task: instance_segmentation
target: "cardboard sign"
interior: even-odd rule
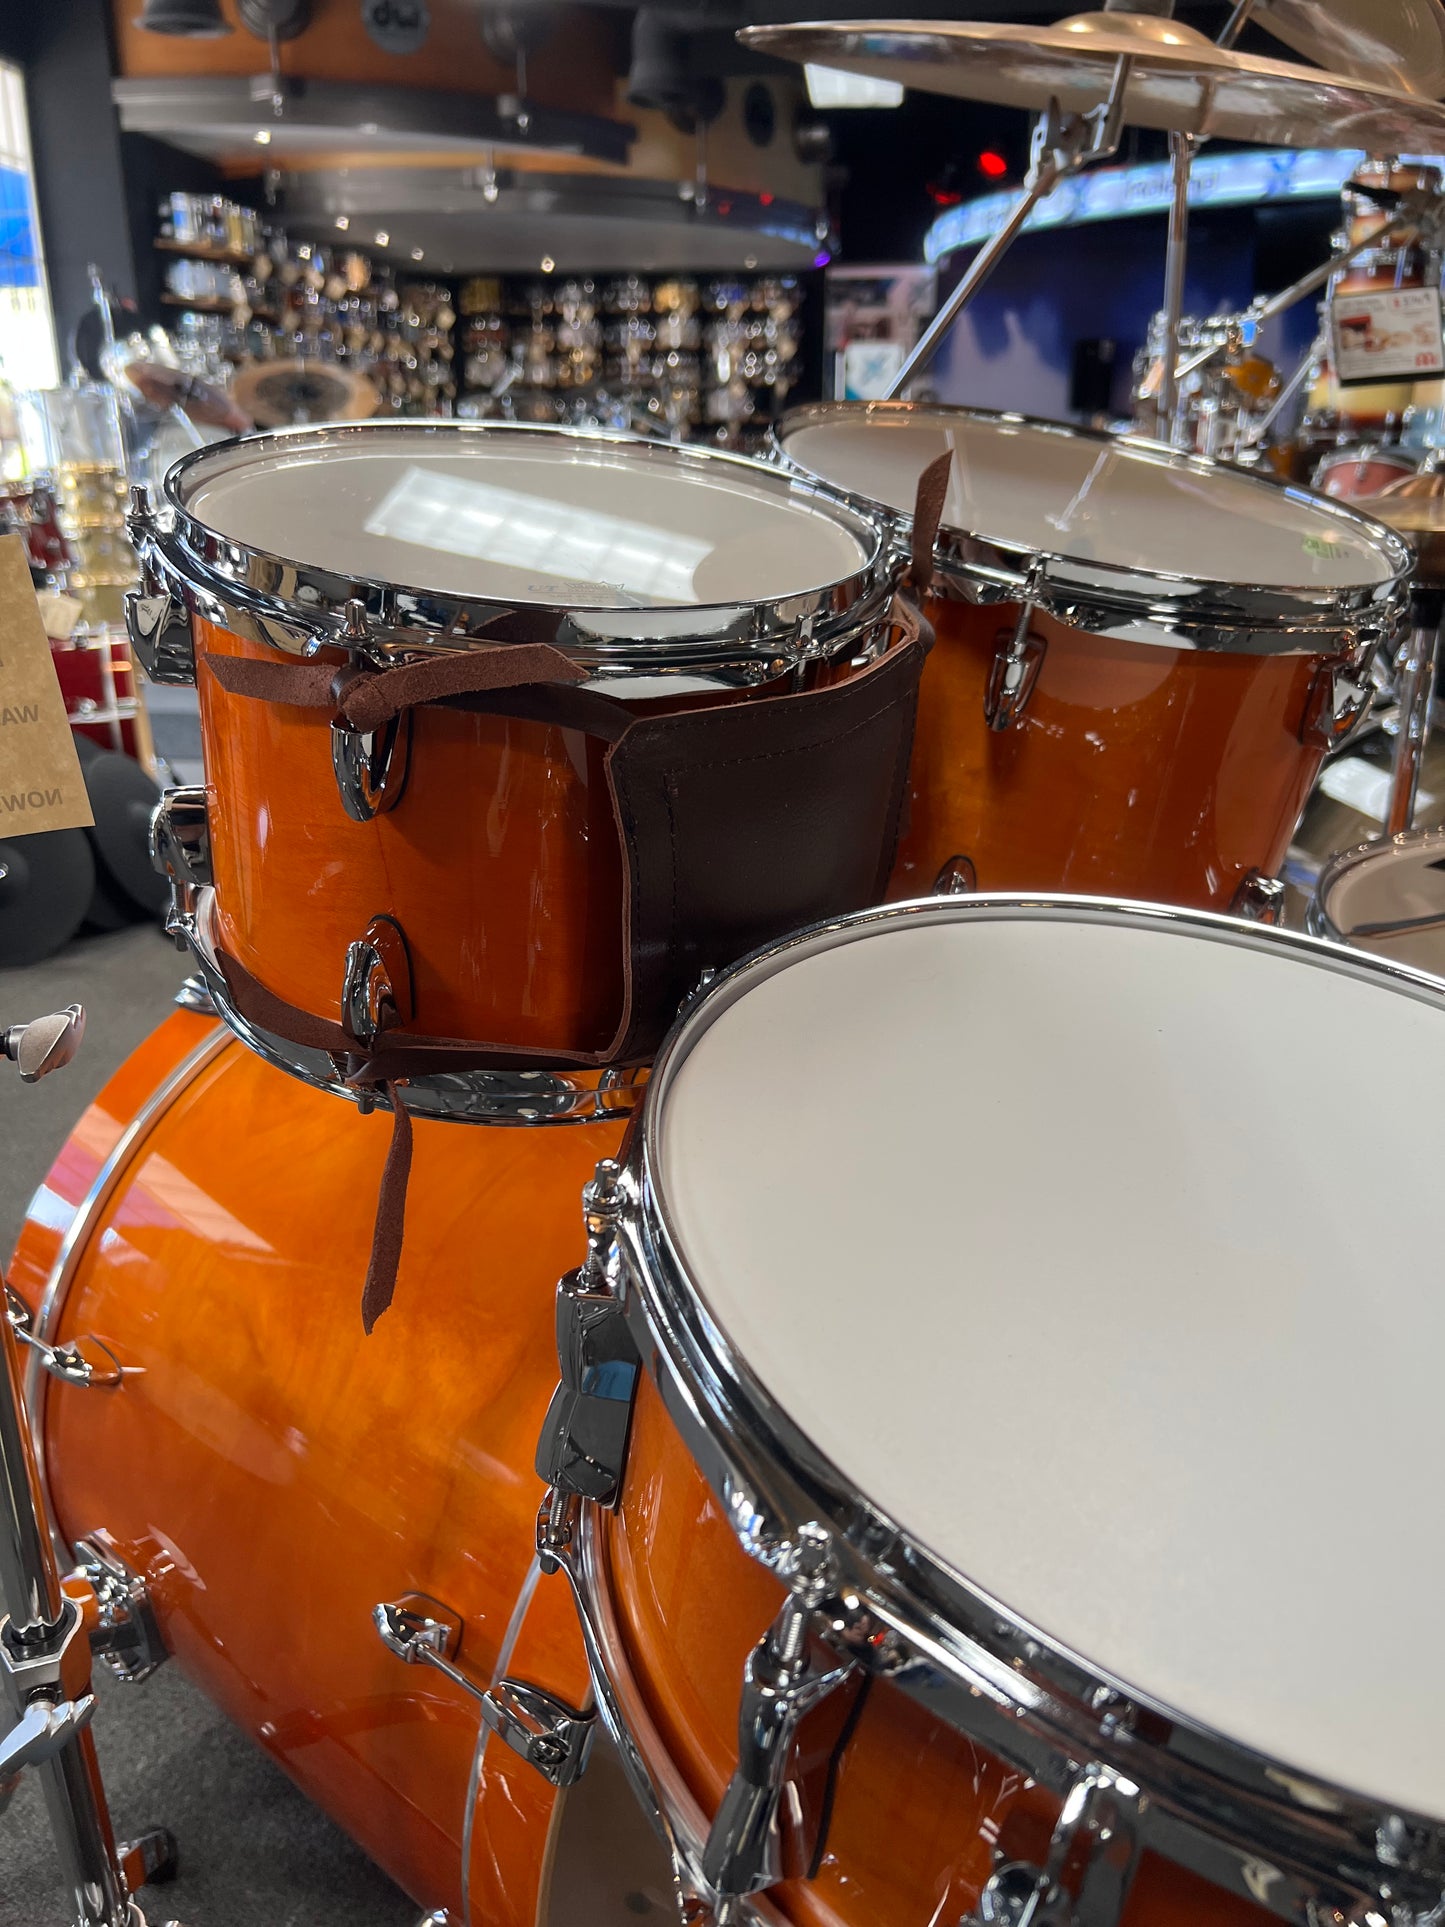
[[[0,537],[0,839],[57,829],[89,826],[94,822],[49,644],[30,577],[24,540],[19,534]]]
[[[1336,378],[1343,385],[1434,376],[1445,370],[1445,353],[1442,349],[1442,313],[1440,289],[1428,287],[1356,292],[1337,291],[1330,303]]]

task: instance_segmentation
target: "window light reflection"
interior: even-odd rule
[[[578,603],[624,606],[650,603],[696,603],[695,573],[710,551],[709,541],[497,484],[466,479],[412,465],[376,507],[364,525],[368,534],[541,574],[535,591],[545,595],[559,579],[578,589]]]

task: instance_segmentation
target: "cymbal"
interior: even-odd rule
[[[138,359],[125,365],[126,380],[154,407],[165,409],[178,406],[194,422],[244,433],[253,425],[249,416],[236,407],[223,388],[178,368],[159,362]]]
[[[275,427],[301,423],[366,419],[375,413],[381,397],[367,377],[334,363],[298,359],[247,363],[238,372],[233,385],[233,398],[261,427]]]
[[[1335,72],[1425,98],[1438,99],[1445,91],[1445,9],[1440,0],[1257,0],[1250,19],[1300,54]]]
[[[1418,574],[1423,581],[1438,582],[1445,577],[1445,469],[1425,467],[1373,496],[1358,499],[1352,506],[1410,537],[1418,558]]]
[[[1106,100],[1118,59],[1127,55],[1132,61],[1122,113],[1126,125],[1288,146],[1360,147],[1369,152],[1426,151],[1445,137],[1445,106],[1344,75],[1221,49],[1197,31],[1170,19],[1130,13],[1082,13],[1050,25],[895,21],[811,23],[745,28],[738,37],[749,48],[776,56],[834,67],[957,98],[1042,110],[1055,97],[1066,111],[1083,112]]]

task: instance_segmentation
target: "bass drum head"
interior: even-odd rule
[[[665,1320],[696,1294],[720,1339],[693,1338],[779,1452],[802,1461],[808,1488],[856,1494],[1038,1636],[1183,1719],[1308,1775],[1416,1813],[1445,1815],[1445,1663],[1436,1634],[1445,1545],[1418,1530],[1445,1484],[1445,1435],[1436,1421],[1445,1302],[1438,1290],[1439,1103],[1445,1083],[1445,1000],[1438,987],[1289,935],[1203,917],[1064,899],[1052,904],[980,897],[874,914],[771,953],[722,983],[677,1036],[648,1090],[647,1173],[680,1270],[659,1285]],[[1333,1582],[1361,1518],[1374,1544],[1410,1543],[1419,1581],[1391,1599],[1391,1650],[1412,1656],[1401,1670],[1348,1659],[1379,1650],[1374,1588]],[[1389,1256],[1340,1191],[1343,1146],[1351,1197],[1390,1200]],[[1381,1062],[1391,1065],[1391,1129],[1361,1131],[1359,1118]]]
[[[911,516],[919,474],[940,454],[953,454],[942,524],[947,529],[1038,555],[1060,556],[1107,571],[1274,588],[1334,589],[1384,584],[1400,572],[1384,531],[1308,495],[1201,458],[1173,454],[1149,444],[1003,415],[928,405],[839,403],[797,410],[782,419],[777,440],[788,463],[859,498]]]

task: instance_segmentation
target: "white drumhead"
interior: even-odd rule
[[[782,598],[848,580],[871,560],[862,527],[820,502],[779,489],[767,469],[671,448],[572,436],[380,426],[348,430],[328,446],[309,436],[290,449],[283,438],[228,444],[185,471],[180,502],[191,517],[228,541],[353,581],[396,584],[437,594],[562,607],[618,608],[748,603]]]
[[[1388,556],[1363,526],[1338,517],[1308,499],[1224,466],[1204,469],[1120,439],[1102,440],[1047,425],[940,409],[915,408],[900,412],[852,410],[800,421],[784,434],[784,453],[805,472],[896,512],[912,514],[919,475],[929,463],[948,450],[954,455],[942,521],[947,528],[1012,547],[1153,575],[1175,575],[1190,581],[1282,588],[1342,588],[1381,584],[1397,573]]]
[[[1321,903],[1333,931],[1348,944],[1445,977],[1445,834],[1434,832],[1423,838],[1385,845],[1322,882]],[[1431,928],[1382,930],[1370,928],[1381,924],[1402,925],[1415,920],[1437,920]]]
[[[1445,1538],[1435,1527],[1445,1483],[1445,1429],[1439,1422],[1445,1295],[1439,1288],[1445,1005],[1245,941],[1025,913],[998,920],[905,917],[803,954],[719,1010],[667,1085],[654,1127],[658,1188],[685,1263],[722,1332],[764,1390],[858,1490],[964,1576],[1048,1635],[1145,1694],[1288,1765],[1406,1808],[1445,1815],[1445,1651],[1439,1637]]]

